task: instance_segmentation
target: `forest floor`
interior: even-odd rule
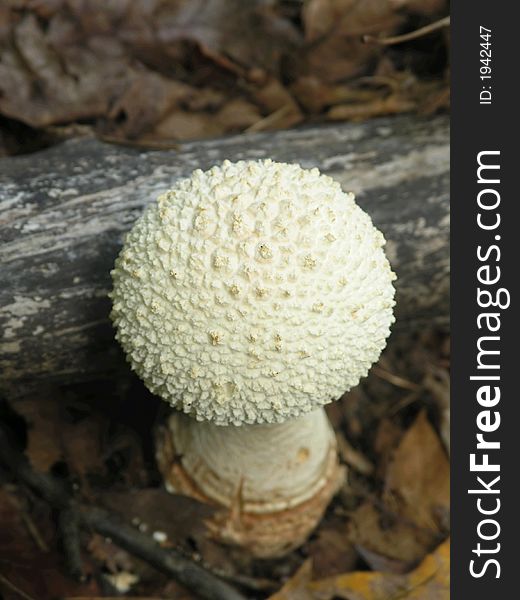
[[[101,507],[119,516],[127,526],[226,581],[247,598],[281,600],[448,600],[449,594],[449,337],[447,332],[427,330],[407,334],[394,332],[382,357],[363,383],[326,409],[338,438],[341,461],[348,467],[348,480],[330,505],[319,526],[303,546],[279,560],[257,560],[212,540],[205,523],[215,509],[190,499],[165,493],[154,459],[153,431],[165,408],[136,379],[127,388],[115,382],[42,389],[38,394],[12,403],[0,402],[0,429],[9,439],[9,448],[0,449],[0,600],[93,600],[126,596],[144,600],[195,599],[199,596],[142,559],[127,545],[92,527],[75,528],[59,489],[80,505]],[[37,151],[72,137],[85,136],[142,148],[174,148],[185,140],[287,128],[309,123],[361,120],[406,112],[425,115],[447,110],[449,103],[449,24],[447,0],[277,0],[245,3],[241,0],[119,0],[102,4],[92,0],[11,0],[0,4],[0,157]]]
[[[28,153],[72,137],[95,136],[110,142],[147,148],[174,148],[179,142],[240,132],[246,133],[282,129],[308,123],[361,120],[373,117],[408,112],[426,115],[446,110],[449,104],[449,21],[447,0],[257,0],[245,3],[241,0],[118,0],[101,4],[95,0],[12,0],[0,3],[0,155]]]
[[[400,599],[442,600],[449,598],[449,336],[438,331],[425,331],[419,334],[394,333],[384,354],[363,383],[326,409],[338,437],[341,462],[348,467],[348,480],[333,501],[315,532],[303,546],[280,560],[259,560],[213,541],[204,523],[215,509],[188,498],[165,493],[154,460],[152,431],[162,412],[160,402],[149,395],[137,379],[131,387],[109,394],[98,388],[72,387],[2,405],[2,421],[11,429],[13,443],[23,451],[33,469],[63,483],[78,502],[108,508],[134,529],[153,537],[162,548],[172,548],[227,581],[248,598],[381,600]],[[5,600],[132,596],[150,600],[170,598],[185,600],[199,597],[106,537],[92,531],[78,532],[83,583],[70,576],[71,561],[56,522],[56,513],[43,498],[20,483],[6,470],[0,469],[0,597]]]

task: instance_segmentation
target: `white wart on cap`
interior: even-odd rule
[[[353,194],[343,192],[339,184],[316,169],[306,170],[297,165],[263,161],[226,162],[205,172],[197,170],[188,178],[179,181],[144,212],[128,235],[113,271],[113,316],[118,338],[133,368],[151,391],[192,417],[222,425],[284,422],[328,403],[358,383],[382,351],[393,320],[394,290],[392,282],[395,278],[383,251],[385,239],[355,202]]]

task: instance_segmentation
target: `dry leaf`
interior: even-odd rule
[[[306,589],[310,591],[314,600],[331,600],[335,598],[349,600],[449,600],[450,594],[449,588],[450,568],[450,548],[449,540],[438,547],[436,551],[426,557],[417,568],[406,575],[396,575],[377,572],[355,572],[315,582],[308,584]]]
[[[307,588],[308,585],[312,576],[312,561],[307,559],[297,571],[284,585],[281,590],[280,590],[269,598],[269,600],[313,600],[314,596]]]
[[[431,17],[440,13],[446,9],[446,0],[391,0],[396,9],[407,9],[409,12],[425,16]]]
[[[378,458],[377,463],[377,469],[376,474],[378,478],[383,479],[387,469],[388,464],[392,457],[394,449],[396,448],[402,436],[403,432],[402,428],[394,421],[388,418],[382,418],[378,424],[376,433],[373,444],[373,448]]]
[[[373,90],[347,85],[327,84],[315,76],[307,76],[298,78],[292,85],[290,89],[292,93],[301,105],[308,111],[312,113],[319,113],[324,109],[328,107],[343,103],[359,103],[373,100],[375,96],[380,95],[380,93]]]
[[[290,127],[300,122],[303,118],[302,112],[287,88],[283,86],[281,82],[271,76],[262,86],[255,86],[250,88],[251,95],[267,114],[267,116],[249,128],[249,131],[258,131]]]
[[[231,132],[246,129],[260,120],[262,116],[257,106],[241,98],[228,101],[215,116],[216,120],[221,124],[226,132]]]
[[[449,461],[437,434],[427,419],[426,415],[423,411],[417,418],[412,426],[404,435],[387,470],[385,485],[384,499],[387,504],[396,503],[400,514],[421,528],[440,535],[444,534],[448,518],[450,502],[449,469]]]
[[[282,55],[300,41],[298,33],[289,21],[280,17],[266,5],[254,2],[244,6],[241,0],[178,0],[174,2],[140,0],[130,3],[111,2],[101,8],[95,0],[73,3],[62,0],[41,0],[4,13],[7,24],[0,34],[0,112],[30,125],[39,127],[78,120],[112,116],[125,112],[129,118],[129,135],[134,137],[159,121],[169,105],[184,93],[182,82],[167,82],[161,74],[145,70],[144,64],[165,71],[170,71],[193,59],[193,45],[203,50],[206,56],[219,61],[218,69],[227,64],[232,67],[229,59],[238,65],[260,66],[277,74]]]
[[[387,568],[400,572],[419,560],[447,534],[449,515],[449,462],[439,439],[426,417],[425,413],[421,413],[401,439],[386,469],[385,487],[381,501],[367,501],[353,513],[349,526],[349,538],[371,566],[381,568],[384,563]],[[391,449],[386,445],[385,454]]]
[[[160,148],[177,140],[191,140],[239,131],[262,131],[291,127],[305,120],[308,114],[334,120],[359,119],[414,110],[427,115],[447,108],[449,101],[448,79],[441,63],[449,41],[437,38],[441,59],[431,67],[434,72],[411,86],[395,70],[395,64],[407,64],[412,72],[418,60],[412,50],[391,60],[389,52],[380,45],[362,43],[362,34],[387,35],[410,23],[410,15],[430,18],[445,10],[445,0],[314,0],[291,7],[284,3],[256,0],[244,4],[242,0],[126,0],[101,4],[95,1],[41,0],[34,2],[20,0],[0,9],[0,154],[35,150],[57,142],[56,128],[79,122],[97,132],[102,139]],[[357,80],[345,85],[343,81],[361,75],[384,75],[391,86],[368,89]],[[38,136],[23,132],[33,143],[18,142],[10,133],[13,123],[43,129]],[[2,127],[1,116],[9,123]]]
[[[398,515],[388,513],[384,507],[380,508],[369,502],[364,502],[352,515],[348,528],[350,540],[371,566],[382,568],[382,562],[386,564],[386,569],[391,569],[395,572],[401,572],[422,558],[432,546],[432,537],[429,533],[418,530],[416,526]]]
[[[58,403],[52,400],[41,402],[41,398],[31,398],[18,401],[14,407],[17,413],[25,419],[28,428],[27,435],[27,446],[25,452],[33,467],[39,470],[47,471],[63,457],[63,450],[60,441],[60,420]]]
[[[358,555],[354,546],[348,538],[344,520],[337,518],[332,518],[325,521],[311,538],[311,540],[305,544],[303,550],[312,560],[314,576],[317,578],[322,578],[327,577],[351,570],[353,569],[358,559]]]
[[[109,59],[98,49],[93,49],[88,45],[76,43],[76,47],[66,45],[71,34],[59,15],[54,25],[45,30],[33,14],[24,14],[14,25],[10,42],[8,37],[0,40],[3,50],[0,54],[0,112],[32,126],[38,127],[84,119],[100,117],[107,113],[111,97],[115,97],[128,76],[126,61],[115,58]]]
[[[366,102],[354,104],[343,104],[335,106],[327,112],[327,119],[343,121],[348,120],[359,121],[386,115],[403,113],[413,111],[417,106],[414,101],[404,96],[391,95],[386,98],[377,98],[370,102]]]
[[[404,21],[403,17],[395,8],[390,0],[366,0],[362,2],[355,0],[312,0],[304,6],[303,17],[307,41],[311,44],[308,52],[307,59],[310,72],[326,82],[337,82],[360,74],[368,67],[368,63],[383,52],[380,47],[363,43],[362,36],[367,34],[374,35],[388,35],[395,32]]]
[[[182,104],[189,102],[196,92],[195,88],[177,81],[173,81],[152,72],[144,72],[134,78],[112,107],[107,117],[115,124],[110,129],[110,133],[132,139],[136,138],[148,132],[170,112]],[[153,102],[149,101],[153,97]]]
[[[144,141],[155,140],[172,140],[181,141],[192,140],[220,135],[224,132],[224,127],[216,120],[214,116],[204,112],[191,112],[184,110],[176,110],[159,123],[151,133],[144,137]]]

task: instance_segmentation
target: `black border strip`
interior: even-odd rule
[[[452,299],[451,323],[452,331],[452,553],[451,561],[452,598],[456,600],[505,599],[520,597],[517,580],[520,573],[517,548],[520,529],[520,386],[515,376],[520,376],[520,353],[517,346],[520,331],[518,315],[518,279],[520,275],[520,217],[520,191],[517,181],[520,171],[519,125],[516,91],[518,76],[518,22],[513,13],[514,3],[475,0],[468,2],[452,2],[451,32],[452,42],[452,103],[451,180],[452,231],[451,235]],[[511,298],[509,308],[478,306],[478,287],[489,291],[496,299],[499,288],[506,289]],[[500,442],[500,449],[476,449],[479,425],[490,430],[483,433],[485,441]],[[480,37],[480,26],[491,30],[489,63],[481,62],[484,38]],[[500,471],[471,471],[470,455],[475,453],[475,463],[482,464],[487,453],[489,463],[499,467]],[[488,151],[495,151],[501,154],[481,154],[481,161],[501,166],[498,170],[483,169],[478,183],[478,155]],[[481,354],[481,364],[498,365],[498,369],[478,368],[479,337],[481,350],[498,350],[501,354]],[[493,205],[492,198],[500,198],[497,208],[484,210],[478,206],[478,194],[484,190],[480,197],[482,204]],[[479,211],[484,225],[494,224],[499,213],[500,225],[485,231],[477,222]],[[500,280],[494,284],[478,282],[478,269],[487,265],[480,273],[481,279],[494,280],[500,268]],[[491,79],[480,79],[482,66],[491,66]],[[469,379],[474,376],[499,375],[499,380]],[[498,318],[481,317],[479,330],[477,320],[481,313],[498,313]],[[478,390],[490,384],[491,396],[482,391],[479,404]],[[500,388],[500,401],[494,405],[495,385]],[[502,291],[500,304],[507,304],[507,294]],[[480,104],[490,96],[484,90],[491,91],[491,104]],[[488,324],[497,327],[498,331],[489,332]],[[486,304],[487,295],[483,293],[480,304]],[[478,476],[490,488],[487,493]],[[471,495],[467,490],[482,490]],[[499,339],[481,339],[491,335]],[[476,254],[479,245],[481,260]]]

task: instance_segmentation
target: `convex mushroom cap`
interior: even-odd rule
[[[353,193],[344,193],[338,183],[314,169],[264,160],[226,162],[205,172],[197,169],[190,178],[182,179],[146,209],[127,236],[113,271],[112,316],[119,340],[131,365],[150,390],[177,408],[199,420],[208,420],[220,425],[249,423],[280,423],[333,401],[359,382],[382,351],[393,320],[394,290],[392,282],[395,278],[383,251],[385,240],[366,213],[355,203]]]

